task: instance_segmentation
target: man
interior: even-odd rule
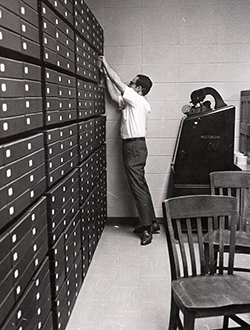
[[[151,243],[152,239],[152,233],[161,230],[155,219],[154,209],[149,189],[145,177],[145,173],[144,169],[146,164],[147,154],[147,148],[145,140],[147,118],[148,114],[151,110],[149,103],[144,97],[150,90],[152,86],[151,80],[146,76],[138,74],[128,85],[124,83],[114,69],[109,65],[104,56],[99,56],[99,60],[101,65],[101,69],[105,76],[107,88],[111,98],[117,103],[122,111],[121,127],[120,131],[122,142],[123,160],[127,176],[139,215],[141,226],[135,229],[134,232],[141,235],[141,245],[146,245]]]

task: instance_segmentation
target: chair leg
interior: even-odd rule
[[[184,328],[182,329],[187,330],[194,330],[195,322],[195,315],[192,313],[187,313],[185,314],[184,315]]]
[[[176,330],[177,328],[177,321],[179,318],[179,310],[177,306],[174,301],[173,296],[171,299],[171,307],[169,323],[169,330]]]
[[[183,326],[181,320],[180,321],[180,316],[179,314],[176,320],[177,327],[179,330],[183,330]]]
[[[228,329],[229,323],[229,317],[228,316],[224,316],[223,321],[223,330],[226,329]]]

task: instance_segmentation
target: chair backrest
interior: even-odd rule
[[[216,270],[215,264],[214,241],[217,240],[219,248],[218,257],[218,273],[223,274],[223,268],[227,267],[227,273],[232,274],[233,268],[235,245],[235,231],[237,212],[237,201],[235,197],[204,195],[194,195],[190,196],[184,196],[171,198],[163,201],[163,209],[171,267],[172,280],[184,277],[203,275],[208,274],[213,275]],[[214,238],[214,219],[217,218],[219,226],[219,237]],[[225,238],[224,233],[226,226],[226,222],[230,229],[228,232],[230,241],[224,242]],[[205,259],[205,252],[204,235],[208,236],[208,247],[206,250],[208,254]],[[225,258],[225,244],[229,250],[228,258]]]
[[[239,216],[237,224],[237,230],[241,230],[243,231],[250,232],[250,172],[244,171],[221,171],[219,172],[214,172],[210,173],[211,194],[216,195],[232,196],[236,197],[238,202],[238,206]]]

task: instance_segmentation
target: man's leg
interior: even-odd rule
[[[145,141],[138,140],[138,141],[127,142],[123,143],[123,159],[126,172],[133,196],[134,197],[140,220],[142,227],[151,226],[153,221],[155,220],[155,216],[154,209],[151,196],[149,190],[145,177],[145,173],[144,169],[146,164],[147,154],[147,149]]]

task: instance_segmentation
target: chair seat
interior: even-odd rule
[[[236,231],[236,246],[247,247],[249,247],[250,249],[250,233],[249,233],[242,231]]]
[[[208,308],[215,309],[226,306],[241,305],[249,304],[249,312],[250,310],[250,281],[246,280],[242,277],[238,275],[216,275],[212,276],[206,275],[208,276],[203,276],[183,278],[172,281],[172,288],[174,293],[183,306],[187,309],[192,309],[196,310]]]
[[[236,250],[237,252],[237,247],[248,248],[250,248],[250,233],[248,233],[244,231],[236,231],[235,240]],[[228,230],[224,230],[223,233],[224,238],[223,239],[225,244],[228,245],[229,245],[230,239],[230,231]],[[213,233],[213,237],[212,237],[214,244],[218,244],[219,242],[219,231],[217,230],[216,229]],[[204,243],[208,243],[208,235],[206,235],[204,239]]]

